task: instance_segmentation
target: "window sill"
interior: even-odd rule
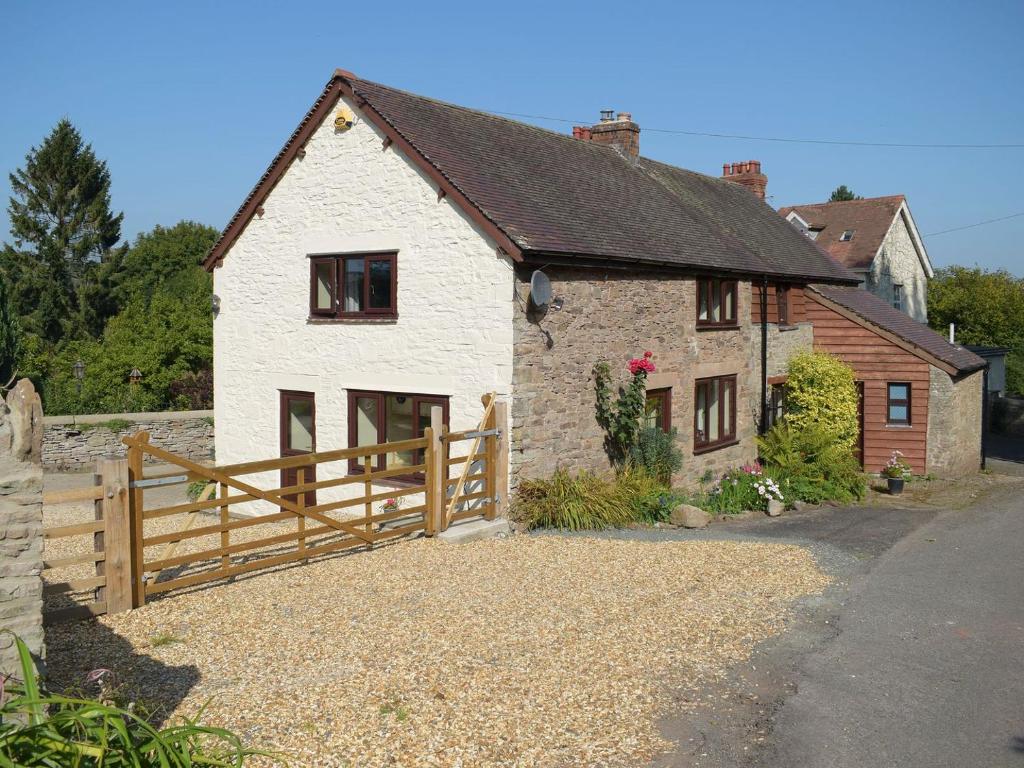
[[[702,324],[698,323],[696,326],[696,331],[711,331],[734,330],[740,329],[740,323],[724,324]]]
[[[726,448],[739,444],[739,439],[733,439],[728,441],[706,445],[699,447],[695,447],[693,451],[693,455],[700,455]]]
[[[900,423],[896,424],[892,423],[886,423],[884,428],[891,429],[909,429],[913,427],[913,425],[908,423]]]
[[[307,317],[307,324],[314,325],[326,324],[373,325],[383,325],[396,324],[398,320],[398,315],[386,315],[388,316],[370,317],[319,317],[313,316]]]
[[[799,326],[795,324],[787,324],[785,325],[779,325],[778,328],[779,331],[782,332],[794,331],[799,329]]]

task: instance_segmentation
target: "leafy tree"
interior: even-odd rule
[[[857,195],[845,185],[841,185],[831,192],[831,195],[828,202],[849,201],[864,199],[861,196]]]
[[[12,304],[8,287],[5,279],[0,275],[0,387],[5,387],[12,381],[17,372],[17,368],[22,348],[22,335],[20,325]]]
[[[60,121],[39,147],[29,150],[24,167],[9,175],[12,191],[8,208],[14,245],[6,244],[0,256],[0,265],[13,281],[15,310],[26,319],[26,329],[55,342],[67,330],[74,330],[71,314],[79,309],[77,288],[89,270],[119,239],[123,214],[114,215],[110,209],[110,176],[105,162],[100,161],[68,119]]]
[[[859,435],[858,398],[853,369],[838,358],[824,352],[809,351],[796,354],[789,362],[785,393],[786,411],[786,421],[799,431],[814,425],[822,428],[838,444],[848,448],[853,446]]]
[[[1024,393],[1024,281],[1003,270],[990,271],[975,267],[952,266],[937,270],[928,287],[929,324],[936,330],[945,335],[951,322],[956,325],[956,337],[959,343],[1008,347],[1012,350],[1007,357],[1007,391]]]
[[[190,221],[182,221],[172,227],[155,226],[153,230],[138,235],[131,247],[115,248],[93,273],[81,290],[88,310],[86,321],[93,330],[94,335],[98,335],[107,319],[117,314],[135,298],[150,299],[158,291],[173,295],[187,295],[201,283],[212,293],[212,280],[200,265],[219,235],[217,229]]]

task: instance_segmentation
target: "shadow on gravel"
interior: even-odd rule
[[[118,704],[124,706],[134,701],[159,726],[200,680],[200,673],[195,665],[171,666],[137,651],[124,639],[96,620],[68,622],[47,627],[45,636],[47,685],[51,690],[76,695],[97,696],[100,684],[92,680],[98,670],[108,670],[101,676],[113,690]],[[164,642],[175,642],[173,637],[160,638]]]

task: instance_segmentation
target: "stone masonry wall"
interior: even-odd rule
[[[627,360],[650,349],[658,371],[649,377],[648,389],[672,387],[672,425],[677,428],[685,463],[676,483],[692,485],[709,469],[714,474],[755,459],[760,396],[760,326],[750,322],[750,283],[741,282],[738,291],[738,329],[696,330],[696,290],[693,278],[673,274],[548,268],[555,296],[564,299],[561,311],[550,309],[540,318],[528,313],[529,269],[517,273],[516,291],[520,298],[514,321],[512,432],[512,484],[523,478],[548,476],[558,466],[574,469],[607,469],[609,465],[603,446],[603,433],[596,421],[593,364],[602,359],[608,360],[621,383],[627,381]],[[737,374],[737,444],[695,455],[693,448],[695,378],[729,374]],[[809,343],[809,334],[803,329],[779,334],[775,328],[770,336],[787,348]],[[769,356],[769,370],[786,369],[774,353]]]
[[[5,402],[0,401],[0,628],[11,630],[21,638],[38,659],[44,655],[42,616],[43,521],[42,516],[42,470],[40,462],[42,431],[42,412],[39,397],[29,380],[23,378],[9,393]],[[0,640],[0,675],[15,674],[20,677],[16,652],[11,635],[1,635]]]
[[[107,455],[122,455],[126,449],[121,441],[123,437],[141,431],[149,431],[153,445],[194,460],[208,460],[213,458],[214,436],[213,411],[176,412],[46,417],[42,451],[43,466],[65,470],[89,469],[95,466],[96,460]]]
[[[936,475],[954,477],[978,471],[980,467],[980,459],[982,432],[982,400],[983,372],[979,371],[955,381],[948,374],[930,365],[927,458],[927,471]]]
[[[927,322],[927,275],[914,244],[912,234],[901,214],[894,221],[884,240],[877,256],[872,263],[867,289],[891,305],[894,300],[894,285],[902,285],[902,308],[905,313],[922,323]]]

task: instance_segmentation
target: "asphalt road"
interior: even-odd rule
[[[911,766],[990,767],[1024,765],[1024,501],[1020,486],[1002,489],[967,510],[943,513],[903,537],[851,583],[838,615],[837,634],[797,662],[792,693],[772,716],[768,740],[744,762],[766,768],[823,768]]]

